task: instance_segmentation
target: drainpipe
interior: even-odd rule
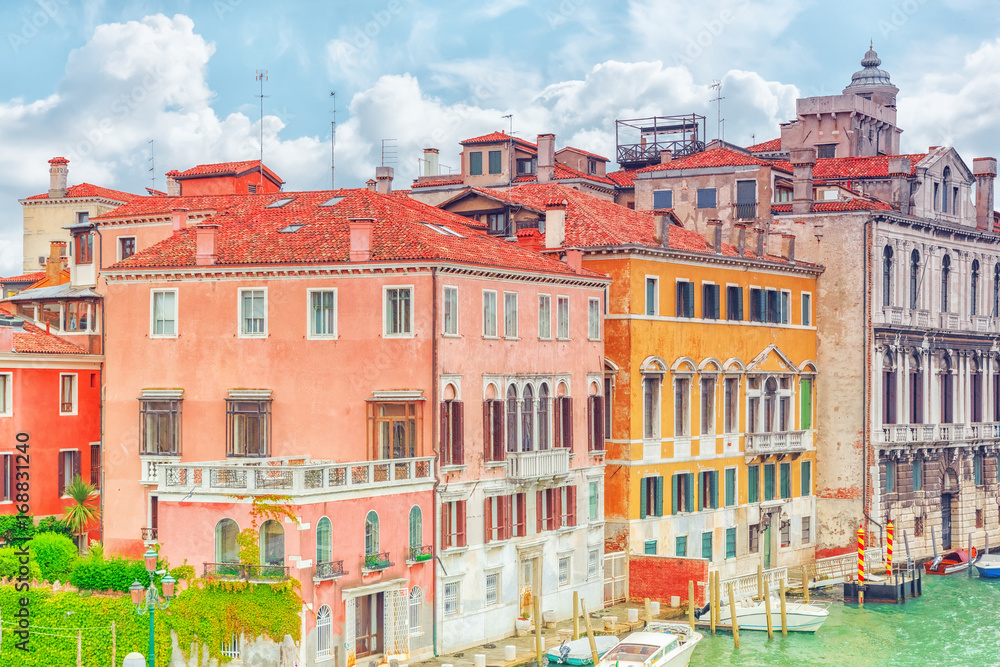
[[[871,395],[870,369],[872,360],[873,332],[870,279],[873,262],[869,260],[874,247],[872,223],[874,217],[870,215],[864,224],[863,230],[865,246],[863,280],[863,316],[864,328],[863,341],[864,347],[863,370],[863,403],[862,408],[863,422],[862,441],[863,473],[862,477],[863,487],[862,507],[865,519],[879,527],[881,546],[883,526],[869,515],[869,502],[868,477],[870,473],[869,458],[869,449],[871,445],[871,430],[869,422]]]
[[[432,523],[433,527],[432,546],[434,553],[434,561],[443,568],[438,549],[440,541],[438,537],[439,527],[439,514],[437,510],[438,488],[440,481],[440,454],[438,450],[438,427],[439,421],[436,417],[438,385],[438,337],[436,331],[438,319],[438,298],[436,286],[436,277],[437,267],[431,267],[432,293],[432,324],[431,328],[432,356],[431,416],[432,436],[431,448],[434,453],[434,484],[432,494]],[[437,578],[435,574],[433,582],[432,611],[432,641],[434,657],[438,657],[438,595]]]

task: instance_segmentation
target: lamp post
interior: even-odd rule
[[[147,589],[138,581],[134,581],[130,588],[131,598],[137,612],[140,616],[148,613],[149,619],[149,634],[148,667],[155,667],[154,615],[157,607],[162,610],[168,608],[170,599],[174,597],[174,589],[176,581],[168,573],[161,581],[163,589],[163,598],[161,599],[153,579],[156,568],[157,553],[150,548],[144,555],[145,566],[150,578],[150,583]]]

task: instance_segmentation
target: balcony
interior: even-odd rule
[[[237,563],[215,563],[205,562],[204,567],[204,577],[208,578],[238,580],[242,580],[255,583],[274,583],[287,580],[289,576],[289,567],[282,565],[248,565]]]
[[[321,563],[316,564],[314,579],[319,581],[336,579],[349,573],[343,567],[343,560]]]
[[[160,455],[146,455],[140,454],[141,470],[141,476],[140,483],[146,485],[157,485],[160,481],[161,466],[165,464],[174,464],[180,462],[180,456]]]
[[[569,470],[569,448],[555,448],[546,450],[518,452],[507,452],[506,456],[508,477],[515,482],[530,482],[548,478],[556,478],[567,475]]]
[[[755,219],[757,216],[757,202],[750,202],[748,203],[739,203],[735,204],[736,214],[737,219],[742,220]]]
[[[141,533],[142,539],[144,543],[152,543],[156,542],[158,532],[157,528],[143,527],[141,529]]]
[[[947,443],[1000,439],[1000,422],[983,422],[967,424],[885,424],[879,431],[879,443],[885,445],[938,442]]]
[[[806,451],[812,444],[812,431],[789,431],[787,432],[752,433],[745,434],[745,448],[744,452],[746,457],[766,456],[799,453]]]
[[[362,566],[362,574],[384,571],[393,565],[389,557],[389,552],[374,554],[367,554],[364,558]]]
[[[423,562],[433,558],[433,547],[430,545],[425,545],[423,546],[409,547],[407,554],[407,563],[413,563]]]
[[[358,491],[417,483],[429,483],[433,482],[432,457],[426,457],[344,463],[311,460],[306,456],[249,460],[245,459],[194,463],[172,463],[159,465],[160,492],[188,495],[256,495],[277,493],[298,498],[325,494],[341,491]]]

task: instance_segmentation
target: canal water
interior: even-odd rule
[[[969,665],[994,667],[1000,665],[1000,579],[980,579],[974,574],[971,580],[965,573],[947,576],[924,576],[922,597],[907,601],[906,605],[868,604],[863,609],[835,602],[830,606],[830,617],[815,635],[792,633],[783,638],[780,634],[780,618],[775,614],[775,638],[769,641],[766,632],[740,632],[740,649],[734,649],[732,635],[721,632],[713,637],[707,629],[702,631],[705,636],[692,656],[690,667],[713,667],[717,665],[776,666],[830,665],[840,667],[919,667]]]

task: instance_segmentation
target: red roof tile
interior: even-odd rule
[[[863,157],[828,158],[817,159],[813,171],[814,182],[818,180],[827,180],[861,178],[889,178],[888,164],[891,159],[897,157],[909,158],[911,162],[910,175],[916,175],[916,165],[928,155],[928,153],[891,156],[886,155]],[[778,168],[791,172],[793,168],[789,161],[777,161],[773,164]]]
[[[781,150],[781,137],[749,146],[745,149],[753,153],[764,152],[775,152]]]
[[[182,180],[192,178],[231,175],[241,175],[253,171],[262,166],[263,172],[278,184],[282,184],[282,179],[259,160],[241,161],[198,165],[182,172],[172,174],[175,179]]]
[[[842,201],[817,201],[812,203],[812,212],[840,212],[874,210],[893,210],[891,206],[881,201],[875,201],[863,198],[853,198]],[[774,204],[771,208],[772,213],[777,214],[790,213],[792,209],[792,204]]]
[[[143,196],[110,189],[86,183],[81,183],[67,188],[67,193],[65,198],[102,198],[122,202],[129,202],[143,197]],[[40,200],[49,199],[49,193],[45,193],[31,196],[26,199],[30,200]]]
[[[652,172],[672,170],[719,167],[756,165],[765,166],[772,166],[771,162],[760,158],[723,148],[714,148],[688,156],[675,159],[668,162],[650,166],[639,170],[639,172]]]
[[[17,353],[42,353],[65,354],[81,354],[86,353],[83,349],[49,333],[29,322],[23,322],[23,331],[13,331],[13,351]]]
[[[371,262],[435,260],[547,273],[577,275],[565,263],[527,251],[515,244],[488,235],[464,218],[409,198],[382,194],[363,189],[342,189],[333,191],[275,193],[268,195],[245,195],[155,198],[164,213],[181,204],[192,210],[212,208],[216,213],[204,221],[220,224],[217,234],[218,266],[249,265],[302,265],[344,263],[349,261],[349,218],[374,218]],[[110,273],[121,269],[195,266],[195,228],[190,227],[106,269]],[[116,219],[131,213],[138,216],[151,214],[148,206],[116,210]],[[286,198],[293,200],[278,208],[265,208],[269,203]],[[292,224],[304,225],[290,234],[280,231]],[[344,198],[333,206],[321,206],[335,196]],[[457,235],[429,227],[428,223],[454,231]],[[594,277],[600,275],[586,270],[583,275]]]
[[[566,180],[585,179],[609,185],[615,185],[614,181],[607,177],[603,177],[591,174],[584,173],[557,162],[554,166],[554,176],[555,180]],[[537,181],[537,174],[518,176],[514,181],[516,183],[528,183]]]
[[[44,271],[38,271],[40,272],[35,272],[12,277],[0,278],[0,283],[27,282],[33,283],[45,277],[47,273]]]
[[[414,181],[411,186],[411,188],[418,188],[431,187],[460,184],[465,183],[462,177],[445,176],[431,180],[419,181],[421,182]]]
[[[494,132],[465,140],[460,142],[461,145],[469,145],[504,142],[508,141],[512,138],[504,132],[499,131]],[[513,142],[531,151],[537,151],[537,145],[520,138],[514,137]]]
[[[557,154],[562,151],[566,150],[570,150],[598,160],[606,162],[610,162],[609,158],[578,148],[567,146],[554,152]]]
[[[627,188],[634,187],[634,180],[638,170],[631,170],[623,169],[617,171],[608,173],[607,177],[615,183],[619,187]]]

